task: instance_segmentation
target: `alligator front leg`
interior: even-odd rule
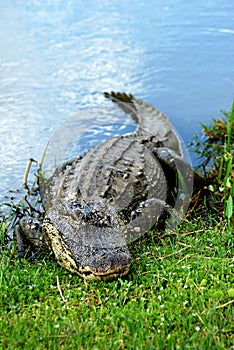
[[[166,222],[165,227],[171,229],[178,225],[182,218],[181,213],[180,213],[164,201],[157,198],[151,198],[142,202],[135,210],[131,212],[130,220],[128,225],[125,225],[124,230],[127,242],[129,243],[139,238],[151,229],[153,229],[158,222],[159,218],[163,218]]]
[[[21,221],[15,226],[13,236],[20,259],[25,257],[28,258],[32,257],[34,253],[35,253],[43,247],[42,232],[42,225],[40,221],[35,219],[36,220],[32,220],[31,219],[27,220]]]

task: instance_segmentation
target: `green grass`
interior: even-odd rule
[[[233,270],[234,265],[233,252],[233,212],[227,213],[228,200],[233,193],[233,164],[222,159],[227,152],[232,156],[233,144],[223,150],[222,154],[219,150],[220,161],[209,169],[209,185],[212,189],[209,199],[215,208],[210,211],[206,208],[204,202],[177,227],[174,232],[162,232],[148,235],[131,246],[134,259],[129,276],[110,282],[88,282],[86,285],[82,279],[60,267],[51,255],[45,255],[33,264],[25,260],[20,261],[16,254],[14,247],[7,248],[5,243],[10,217],[0,223],[0,249],[1,253],[0,272],[0,349],[107,349],[226,349],[234,349],[233,326],[234,283]],[[221,174],[215,183],[214,179],[216,174]]]
[[[191,229],[196,227],[189,223],[183,223],[183,227],[178,230],[176,239],[171,235],[138,243],[133,249],[135,260],[130,273],[124,280],[120,279],[112,282],[90,282],[86,285],[80,277],[71,274],[57,265],[53,258],[48,256],[35,264],[31,264],[25,260],[20,263],[12,250],[2,256],[0,277],[1,289],[0,301],[1,305],[0,347],[6,349],[150,349],[231,349],[232,343],[233,306],[234,292],[232,269],[234,264],[232,256],[232,235],[219,228],[205,230],[198,226],[197,231],[190,235]],[[181,229],[184,233],[180,234]]]

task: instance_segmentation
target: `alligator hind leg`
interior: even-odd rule
[[[32,258],[34,254],[44,246],[43,244],[42,235],[42,225],[40,221],[35,219],[34,220],[30,219],[28,220],[20,221],[15,227],[13,236],[16,246],[20,258]]]
[[[164,147],[154,148],[153,153],[156,157],[160,163],[164,171],[167,175],[168,195],[167,202],[171,205],[178,211],[182,210],[186,211],[193,193],[194,172],[191,166],[181,157],[171,150]]]
[[[164,147],[158,147],[153,150],[153,153],[157,158],[161,164],[165,166],[168,170],[173,172],[176,173],[180,172],[180,173],[188,184],[194,183],[193,182],[193,180],[194,172],[192,168],[189,163],[188,163],[180,156],[168,148]]]

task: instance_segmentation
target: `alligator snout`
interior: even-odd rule
[[[109,251],[105,250],[99,252],[89,257],[83,262],[79,272],[83,277],[87,279],[108,280],[126,275],[129,271],[131,263],[132,258],[130,253],[127,247],[125,248],[121,247],[114,250]]]

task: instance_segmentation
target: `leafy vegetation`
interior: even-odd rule
[[[200,156],[202,162],[199,168],[203,172],[203,176],[206,177],[207,185],[210,191],[213,193],[212,198],[213,203],[215,203],[215,208],[221,215],[219,220],[227,219],[228,227],[229,231],[233,228],[234,224],[233,199],[234,195],[234,103],[233,101],[231,113],[223,112],[223,118],[214,119],[209,127],[201,123],[206,140],[199,140],[198,135],[195,136],[191,144],[191,149]]]
[[[209,127],[202,126],[207,141],[201,142],[195,137],[192,147],[203,158],[200,170],[207,179],[205,196],[200,195],[201,200],[191,211],[179,227],[172,232],[151,232],[145,237],[133,244],[131,248],[134,260],[130,273],[126,278],[108,282],[93,282],[84,283],[82,279],[60,267],[55,261],[52,255],[47,254],[33,263],[26,260],[19,260],[14,245],[9,246],[7,238],[13,221],[32,209],[23,202],[16,206],[11,206],[10,215],[2,219],[0,226],[0,248],[1,252],[0,273],[1,292],[0,297],[0,349],[113,349],[233,349],[233,305],[234,301],[233,268],[233,205],[232,201],[234,189],[233,163],[234,137],[234,103],[232,111],[224,114],[222,119],[214,120]]]

